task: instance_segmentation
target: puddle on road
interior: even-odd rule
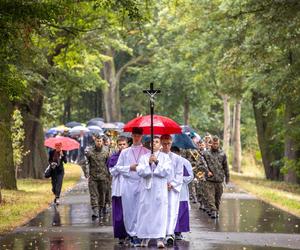
[[[42,249],[60,250],[95,249],[124,249],[124,247],[120,247],[113,238],[111,223],[111,215],[109,214],[100,222],[91,222],[91,212],[86,187],[83,190],[82,186],[70,192],[67,196],[62,199],[62,205],[55,207],[51,207],[32,220],[24,227],[18,229],[12,233],[0,238],[0,249],[20,250],[25,249]],[[271,206],[244,193],[236,192],[236,190],[231,190],[224,197],[221,207],[220,216],[219,220],[213,220],[208,217],[205,212],[199,210],[197,205],[192,204],[191,219],[190,218],[192,234],[202,235],[206,232],[244,232],[267,233],[281,233],[300,234],[300,219]],[[226,244],[219,244],[215,241],[205,240],[200,241],[191,239],[190,241],[180,241],[177,246],[168,249],[227,250],[259,250],[263,249],[282,250],[291,248],[284,248],[253,246],[233,244],[231,241]],[[148,249],[156,249],[155,244]]]

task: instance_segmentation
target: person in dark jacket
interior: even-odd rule
[[[67,161],[66,152],[62,150],[62,145],[61,143],[57,143],[56,145],[55,143],[55,149],[50,151],[49,154],[49,164],[51,164],[52,169],[51,173],[52,191],[55,196],[54,202],[57,206],[59,204],[59,200],[63,181],[64,173],[64,165]]]

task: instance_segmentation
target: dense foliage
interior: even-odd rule
[[[207,131],[223,137],[224,123],[224,97],[229,98],[231,129],[232,131],[237,107],[241,107],[241,136],[242,148],[250,151],[263,161],[267,178],[297,182],[296,174],[300,177],[300,102],[299,65],[300,1],[268,0],[184,0],[168,1],[116,0],[94,1],[15,1],[0,1],[0,26],[1,32],[0,67],[1,71],[0,86],[0,109],[6,125],[1,127],[4,135],[8,135],[13,106],[18,106],[23,114],[26,135],[41,137],[40,130],[30,131],[32,121],[37,121],[39,125],[47,128],[73,120],[84,122],[93,117],[102,116],[108,121],[127,121],[139,113],[148,114],[148,100],[141,90],[148,88],[150,81],[163,91],[156,100],[156,113],[170,116],[181,124],[188,123],[202,135]],[[32,144],[28,138],[24,143]],[[12,144],[9,138],[6,145]],[[25,150],[34,150],[25,146]]]

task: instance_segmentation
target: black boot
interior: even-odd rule
[[[209,216],[213,219],[215,219],[219,216],[217,216],[217,211],[212,211],[211,216]]]
[[[92,220],[96,220],[98,218],[99,214],[98,213],[98,209],[96,208],[92,208]]]

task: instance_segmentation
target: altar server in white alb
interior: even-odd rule
[[[189,189],[188,185],[194,178],[193,170],[190,162],[186,159],[182,157],[181,158],[183,162],[183,183],[180,194],[180,200],[179,209],[176,227],[175,228],[175,240],[181,240],[183,239],[182,232],[189,232],[190,230],[189,215],[190,206],[189,201]],[[177,154],[180,154],[180,149],[176,147],[171,147],[171,151]]]
[[[115,167],[119,173],[123,175],[122,192],[121,190],[124,223],[127,233],[130,237],[131,242],[131,246],[140,246],[141,241],[137,237],[136,231],[137,223],[137,213],[139,205],[140,185],[141,177],[137,174],[136,169],[141,156],[149,152],[150,151],[141,144],[143,128],[133,128],[132,132],[132,136],[133,142],[132,146],[128,148],[123,150],[120,155],[117,163]]]
[[[169,135],[161,135],[162,152],[168,154],[171,160],[172,164],[171,172],[168,178],[168,223],[166,233],[166,241],[168,245],[174,245],[174,232],[177,221],[178,213],[179,209],[180,193],[183,182],[183,164],[182,160],[180,156],[176,154],[171,152],[172,141],[172,137]]]
[[[138,223],[137,230],[137,237],[143,239],[141,245],[143,247],[148,247],[149,239],[157,239],[157,248],[164,248],[164,242],[163,242],[167,228],[168,204],[168,177],[172,169],[171,161],[168,155],[160,151],[161,144],[159,137],[155,137],[153,141],[153,146],[154,154],[148,153],[142,156],[136,170],[137,170],[138,175],[142,177],[140,197],[140,202],[137,219]]]

